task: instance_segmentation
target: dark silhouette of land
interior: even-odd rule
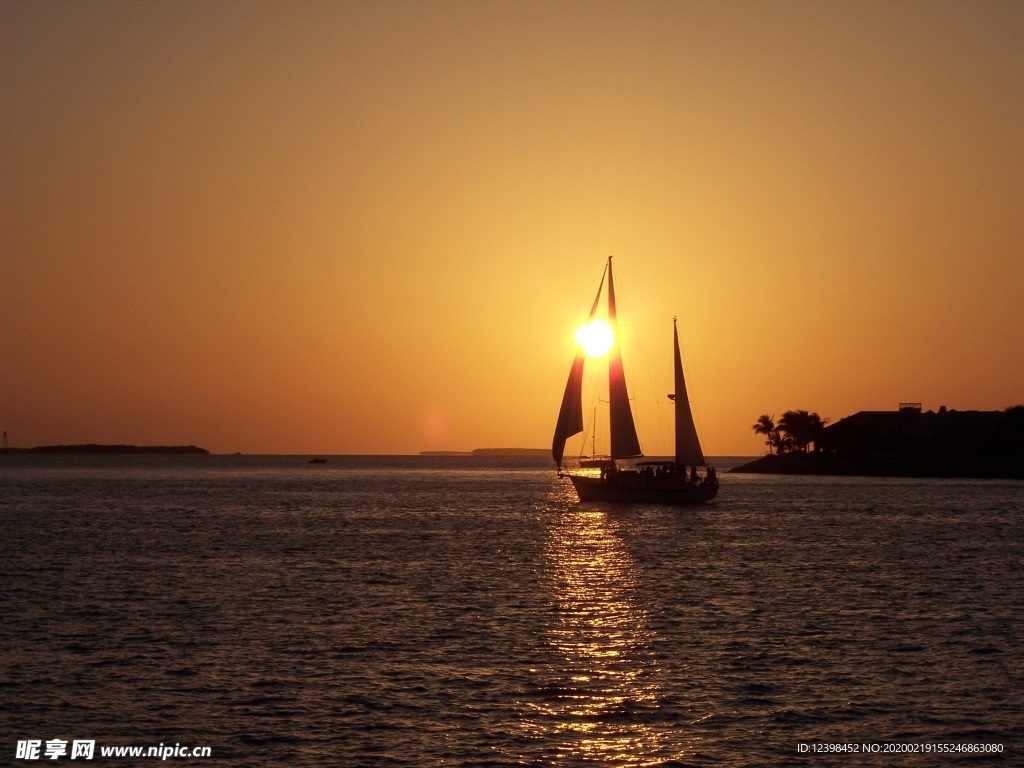
[[[456,451],[421,451],[419,455],[430,456],[482,456],[507,457],[511,456],[524,457],[546,457],[550,456],[550,449],[540,448],[478,448],[471,451],[462,452]]]
[[[822,429],[816,438],[814,450],[768,455],[735,468],[731,472],[793,474],[863,475],[868,476],[993,478],[1024,479],[1024,406],[1015,406],[1002,411],[959,411],[940,408],[938,412],[922,412],[919,404],[908,405],[897,411],[861,411]]]
[[[83,444],[81,445],[57,445],[41,446],[27,449],[15,448],[1,449],[6,453],[68,454],[185,454],[202,455],[209,454],[208,450],[193,445],[185,446],[148,446]]]
[[[477,456],[510,456],[533,457],[550,457],[551,451],[545,448],[479,448],[473,450],[472,455]]]

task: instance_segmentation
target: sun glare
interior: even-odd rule
[[[586,355],[592,357],[599,357],[608,353],[615,340],[615,333],[609,324],[604,319],[594,319],[578,328],[574,336],[575,341],[582,347]]]

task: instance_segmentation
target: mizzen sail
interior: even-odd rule
[[[674,378],[675,394],[671,396],[675,403],[675,447],[677,464],[704,466],[706,462],[699,441],[688,398],[683,371],[678,335],[678,331],[674,322]]]

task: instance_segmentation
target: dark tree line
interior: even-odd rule
[[[774,416],[761,415],[752,427],[755,433],[765,435],[769,453],[807,453],[811,444],[816,442],[829,419],[822,419],[817,413],[804,410],[791,410],[784,413],[776,424]]]

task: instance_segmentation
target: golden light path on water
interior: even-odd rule
[[[530,737],[549,743],[549,759],[570,763],[585,762],[600,765],[654,765],[681,756],[678,731],[670,738],[660,703],[659,667],[652,645],[654,639],[638,583],[638,568],[619,532],[621,524],[607,510],[574,506],[552,518],[545,555],[548,568],[546,576],[556,610],[546,640],[560,662],[560,668],[548,670],[547,694],[526,704],[525,726]]]

